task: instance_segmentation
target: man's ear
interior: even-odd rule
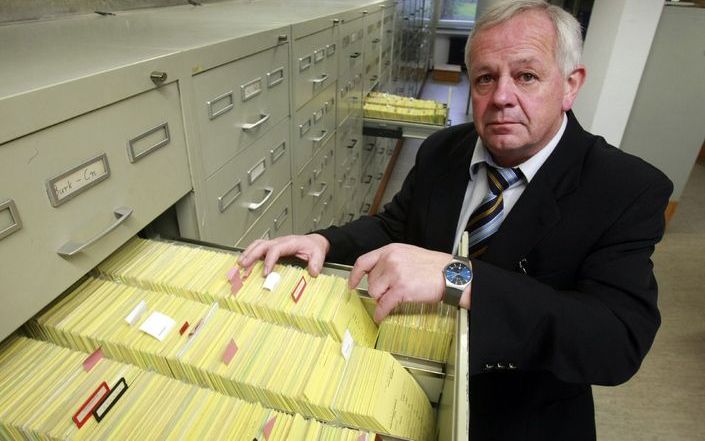
[[[564,111],[570,110],[575,99],[586,78],[586,70],[584,65],[577,65],[565,80],[565,89],[563,98],[562,109]]]

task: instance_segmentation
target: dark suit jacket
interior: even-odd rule
[[[654,167],[607,144],[604,139],[585,132],[571,113],[563,138],[527,187],[491,241],[485,254],[473,261],[474,275],[470,316],[470,429],[472,441],[497,440],[575,441],[596,439],[591,384],[614,385],[624,382],[636,372],[651,345],[661,320],[657,307],[657,286],[652,270],[651,255],[664,230],[664,211],[673,187],[670,181]],[[351,264],[357,256],[392,242],[402,242],[451,253],[457,224],[469,178],[469,166],[478,134],[470,123],[437,132],[425,141],[401,190],[379,215],[364,217],[342,227],[334,227],[320,232],[332,243],[327,260]],[[520,271],[520,260],[527,273]]]

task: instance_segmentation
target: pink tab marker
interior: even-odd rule
[[[363,434],[365,433],[361,434],[358,438],[357,441],[367,441],[367,434]]]
[[[229,365],[229,364],[237,352],[238,348],[236,344],[232,338],[231,339],[227,345],[222,358],[223,362],[227,365]]]
[[[276,421],[277,416],[274,416],[267,422],[263,429],[263,433],[265,438],[265,440],[269,440],[269,438],[273,429],[273,427]]]
[[[243,285],[240,275],[238,267],[234,267],[228,272],[227,277],[231,284],[231,294],[236,295],[239,290]]]
[[[95,350],[92,354],[85,359],[83,363],[83,367],[86,372],[88,372],[103,358],[103,354],[100,347]]]

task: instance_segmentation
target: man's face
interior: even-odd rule
[[[577,71],[580,77],[576,88],[574,79],[575,71],[567,79],[562,73],[554,55],[556,36],[554,25],[542,11],[527,11],[516,16],[506,22],[480,31],[472,41],[470,75],[474,123],[484,144],[499,164],[505,166],[515,166],[526,160],[545,146],[560,128],[563,112],[569,110],[581,84],[584,73],[581,66]]]

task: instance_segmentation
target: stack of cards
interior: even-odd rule
[[[180,297],[141,289],[102,279],[89,279],[26,324],[28,334],[91,353],[99,349],[106,356],[252,402],[257,402],[266,407],[351,427],[376,431],[417,441],[429,440],[427,431],[434,426],[428,400],[410,375],[389,354],[357,345],[349,332],[344,333],[342,345],[328,336],[317,336],[222,309],[215,303],[210,306]],[[397,424],[410,412],[415,415],[409,426]],[[400,386],[384,383],[397,375]],[[398,409],[390,416],[385,409]],[[360,394],[362,388],[370,392]]]
[[[275,265],[274,272],[279,276],[268,281],[263,277],[262,262],[257,263],[247,280],[240,280],[238,272],[232,272],[238,255],[214,250],[163,242],[134,238],[97,267],[97,271],[105,277],[133,286],[176,295],[209,304],[217,302],[224,308],[270,322],[294,327],[315,335],[328,335],[341,343],[345,330],[351,333],[357,344],[373,348],[377,337],[377,327],[353,290],[348,290],[346,280],[340,277],[321,275],[316,278],[310,277],[305,269],[291,266]],[[236,281],[229,280],[229,276],[236,277]]]
[[[374,433],[340,428],[313,420],[267,409],[256,403],[250,403],[206,389],[178,381],[125,364],[106,359],[99,359],[86,366],[87,354],[20,337],[7,339],[0,347],[0,440],[39,439],[70,439],[77,440],[102,439],[139,440],[221,439],[283,441],[314,441],[323,439],[353,441],[374,439]]]
[[[455,322],[457,309],[445,304],[414,304],[410,303],[398,306],[379,326],[379,337],[376,345],[377,349],[395,354],[441,362],[446,361],[455,330]]]

